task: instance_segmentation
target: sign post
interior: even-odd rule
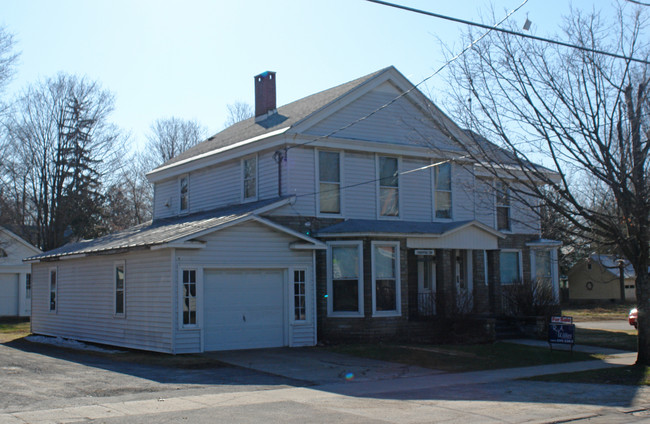
[[[570,344],[571,352],[572,353],[575,342],[575,326],[572,317],[554,316],[549,323],[548,342],[551,350],[553,350],[553,344]]]

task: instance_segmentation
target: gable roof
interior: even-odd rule
[[[7,237],[17,242],[29,250],[30,250],[36,253],[36,252],[40,252],[42,251],[38,248],[34,246],[22,238],[11,231],[4,227],[0,227],[0,233],[4,234]]]
[[[278,108],[277,113],[258,123],[254,117],[238,122],[173,158],[151,172],[155,172],[158,168],[164,168],[177,163],[239,142],[269,134],[285,128],[289,128],[326,106],[348,92],[358,87],[378,75],[394,68],[391,66],[343,84],[303,98]]]
[[[188,240],[215,231],[220,228],[251,219],[256,218],[256,214],[268,211],[288,204],[293,198],[288,197],[270,199],[251,203],[231,206],[184,216],[157,220],[98,238],[69,244],[47,252],[27,258],[24,261],[36,261],[67,257],[112,253],[128,250],[148,248],[161,248],[173,242]],[[286,229],[285,232],[316,245],[322,243],[303,235]],[[255,219],[259,222],[266,224],[264,219]]]

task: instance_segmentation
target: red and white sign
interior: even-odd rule
[[[551,323],[571,324],[573,323],[573,318],[568,316],[554,316],[552,317],[551,318]]]

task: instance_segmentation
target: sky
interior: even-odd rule
[[[416,85],[445,63],[441,43],[457,53],[463,48],[459,36],[466,26],[360,0],[230,0],[142,1],[130,0],[0,0],[0,25],[15,36],[16,49],[20,54],[15,76],[4,94],[16,96],[29,85],[62,72],[96,81],[115,94],[116,101],[112,121],[130,134],[130,146],[134,149],[142,148],[151,125],[157,119],[173,117],[196,120],[207,127],[210,135],[223,129],[228,104],[240,101],[254,105],[253,76],[268,70],[277,72],[277,102],[279,106],[392,65]],[[509,19],[521,27],[527,18],[533,22],[532,34],[549,37],[557,33],[570,4],[575,8],[588,10],[602,8],[604,14],[613,13],[613,7],[608,0],[530,0]],[[523,0],[456,0],[452,1],[394,0],[399,4],[469,20],[479,20],[493,7],[498,18],[520,5]],[[440,75],[430,79],[425,89],[435,100],[445,98],[446,80]]]

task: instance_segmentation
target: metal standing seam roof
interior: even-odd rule
[[[433,234],[440,235],[473,222],[469,220],[448,222],[426,222],[404,221],[372,220],[356,219],[350,219],[331,226],[318,230],[316,236],[326,236],[330,234],[376,233],[393,234]]]
[[[277,113],[260,122],[256,122],[254,117],[238,122],[164,163],[159,168],[165,167],[184,160],[216,150],[245,140],[267,134],[282,128],[290,127],[336,100],[343,95],[391,68],[388,67],[354,80],[303,98],[278,108]]]
[[[31,261],[77,255],[106,253],[117,250],[141,248],[165,244],[223,225],[254,214],[261,210],[282,206],[290,201],[290,197],[276,198],[245,204],[231,206],[184,216],[156,220],[98,238],[68,244],[56,249],[24,259],[24,261]]]

